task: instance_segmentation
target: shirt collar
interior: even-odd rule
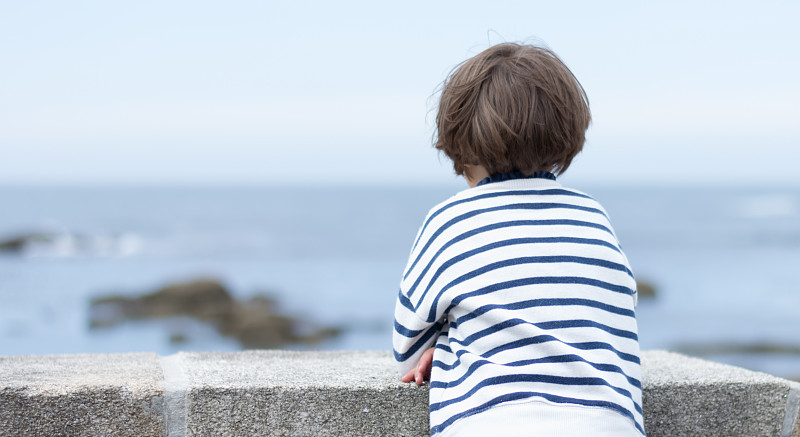
[[[535,172],[530,175],[526,175],[519,171],[514,172],[494,174],[479,181],[475,186],[480,186],[486,184],[496,182],[500,182],[517,179],[542,178],[556,181],[556,176],[550,172],[544,171],[539,171]]]

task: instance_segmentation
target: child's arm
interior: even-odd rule
[[[433,347],[444,329],[446,329],[446,322],[440,321],[429,322],[419,318],[413,310],[408,308],[399,299],[396,306],[393,339],[394,356],[398,364],[400,377],[415,373],[426,352]]]
[[[428,239],[436,237],[436,223],[426,226],[428,219],[427,217],[418,234],[402,279],[395,307],[393,341],[394,356],[397,362],[401,379],[415,380],[420,384],[429,378],[432,362],[433,347],[442,333],[447,332],[448,322],[444,314],[450,302],[440,299],[438,288],[428,283],[439,269],[442,259],[434,256],[439,246]]]
[[[415,381],[418,386],[423,384],[423,382],[430,380],[433,357],[435,347],[428,348],[420,358],[415,368],[410,370],[406,375],[401,378],[402,382],[408,382]]]

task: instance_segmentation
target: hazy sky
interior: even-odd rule
[[[134,1],[73,1],[2,1],[0,20],[0,183],[288,183],[351,182],[434,184],[454,181],[449,163],[431,148],[436,87],[455,64],[496,43],[506,41],[540,41],[557,51],[587,89],[594,117],[585,149],[564,179],[585,184],[735,183],[753,181],[800,184],[800,41],[800,2],[674,2],[464,2],[402,2]]]

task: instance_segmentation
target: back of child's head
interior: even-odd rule
[[[585,141],[585,133],[591,119],[588,101],[584,89],[563,62],[548,48],[512,43],[503,43],[491,47],[459,65],[444,82],[437,117],[436,148],[443,152],[452,160],[456,174],[465,174],[465,165],[481,165],[491,174],[505,173],[518,171],[528,175],[539,170],[562,174],[581,150]]]

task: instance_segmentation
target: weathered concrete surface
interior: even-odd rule
[[[643,378],[643,406],[647,436],[687,436],[708,435],[731,436],[800,436],[799,432],[791,435],[792,423],[785,423],[789,393],[795,383],[766,374],[662,351],[650,351],[642,353]],[[788,411],[790,416],[797,412]]]
[[[0,436],[8,436],[260,436],[427,436],[427,388],[399,382],[390,352],[321,352],[249,351],[224,353],[181,353],[167,357],[143,354],[0,357]],[[764,374],[661,351],[648,351],[642,353],[645,424],[649,437],[699,435],[800,437],[800,384]]]
[[[232,353],[181,353],[189,385],[187,436],[245,436],[254,435],[295,436],[428,436],[427,389],[399,382],[393,359],[389,352],[323,352],[251,351]]]
[[[794,437],[800,437],[800,383],[794,382],[790,392],[790,398],[787,407],[787,412],[784,423],[784,434],[788,434],[787,430],[792,429],[791,436]],[[794,426],[791,426],[793,422]]]
[[[162,376],[158,354],[138,354],[38,356],[0,356],[0,436],[163,436],[164,432],[161,380]]]

